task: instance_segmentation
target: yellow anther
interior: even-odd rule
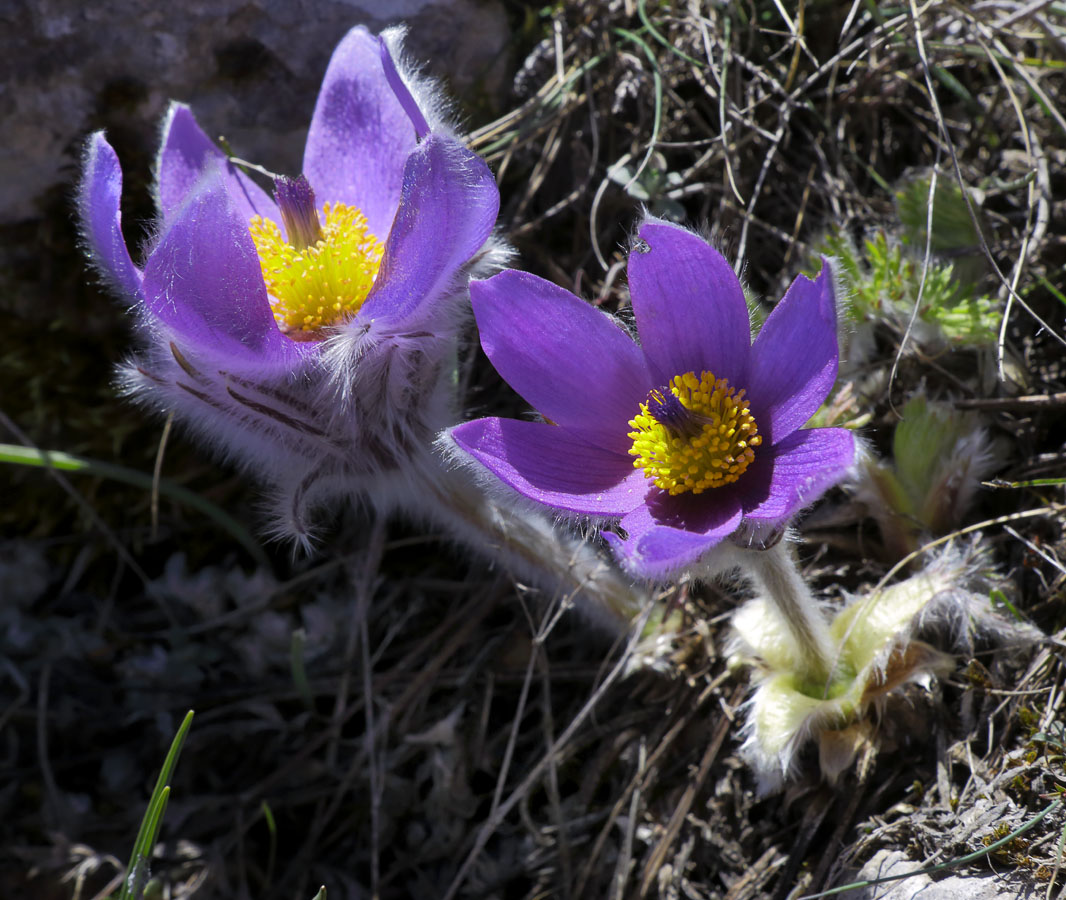
[[[634,467],[639,468],[659,487],[673,495],[689,492],[696,494],[737,481],[754,460],[754,449],[763,442],[742,390],[738,392],[724,379],[718,379],[708,370],[699,375],[689,372],[674,377],[668,386],[671,399],[658,390],[649,393],[649,402],[641,404],[639,414],[630,421],[632,446],[628,453],[635,457]]]
[[[357,313],[374,283],[384,251],[384,245],[368,231],[366,218],[356,207],[326,203],[323,208],[324,216],[321,239],[299,249],[284,239],[278,224],[255,215],[250,222],[250,231],[257,250],[274,315],[280,329],[295,340],[313,340],[323,337],[322,329],[345,321]]]

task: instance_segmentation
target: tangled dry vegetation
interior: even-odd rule
[[[198,514],[144,490],[54,473],[18,472],[5,505],[1,569],[0,895],[97,898],[116,891],[154,776],[185,710],[196,709],[152,868],[155,896],[311,898],[322,883],[334,898],[781,898],[825,891],[883,847],[940,862],[981,849],[1042,811],[1066,785],[1062,647],[1066,548],[1062,533],[1066,191],[1066,7],[1051,2],[749,2],[699,5],[585,0],[546,10],[515,10],[513,107],[472,132],[471,143],[499,173],[503,226],[526,267],[610,308],[625,309],[624,246],[639,209],[709,226],[729,258],[740,258],[753,299],[771,297],[827,247],[852,265],[851,359],[829,413],[838,421],[860,420],[872,453],[891,461],[899,410],[918,393],[978,417],[995,447],[994,483],[950,519],[898,541],[877,523],[861,492],[838,490],[800,526],[800,551],[813,584],[834,599],[921,564],[921,555],[898,567],[908,550],[954,533],[984,542],[1004,582],[991,599],[1052,637],[1019,653],[973,643],[951,678],[884,711],[875,745],[835,787],[820,782],[806,762],[784,794],[759,798],[736,749],[747,678],[721,655],[734,586],[678,584],[661,600],[681,624],[670,640],[604,633],[565,609],[564,599],[538,596],[413,525],[342,515],[315,559],[257,564]],[[12,354],[4,385],[4,426],[22,426],[14,441],[116,459],[150,472],[160,432],[115,401],[92,342]],[[1065,883],[1055,855],[1064,821],[1061,809],[965,872],[1001,875],[1001,892]],[[172,437],[165,469],[225,509],[247,509],[250,493]],[[463,371],[475,411],[521,409],[473,349]],[[943,282],[968,285],[973,306],[961,332],[928,303],[957,309],[958,297],[932,293]],[[60,226],[48,251],[82,278]],[[124,337],[98,298],[96,335]]]

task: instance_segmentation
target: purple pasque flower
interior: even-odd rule
[[[725,259],[698,235],[663,221],[646,220],[628,260],[628,277],[639,343],[614,319],[561,288],[526,273],[507,271],[471,286],[471,299],[484,350],[504,379],[544,417],[543,423],[486,417],[451,429],[453,443],[517,492],[566,515],[618,521],[626,536],[604,534],[627,569],[646,577],[665,577],[692,565],[727,537],[749,542],[764,541],[843,476],[854,455],[853,435],[839,428],[802,428],[833,387],[838,367],[834,276],[826,262],[816,280],[797,277],[752,342],[748,310],[740,283]]]
[[[121,168],[102,132],[90,137],[78,202],[81,224],[93,263],[108,284],[133,306],[141,324],[147,350],[124,367],[123,380],[130,392],[184,418],[205,437],[279,489],[283,530],[300,537],[307,505],[357,478],[377,483],[454,419],[447,371],[471,273],[488,269],[500,254],[491,238],[500,200],[489,167],[462,144],[439,115],[442,105],[429,84],[395,65],[402,33],[394,29],[378,37],[357,26],[344,37],[332,55],[312,117],[300,177],[275,179],[273,198],[206,137],[187,106],[173,103],[165,120],[156,169],[157,229],[141,267],[132,260],[120,230]]]

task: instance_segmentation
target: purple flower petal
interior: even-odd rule
[[[83,232],[88,242],[93,264],[110,285],[131,303],[140,295],[142,275],[133,262],[122,234],[120,202],[122,185],[122,172],[116,153],[106,140],[102,132],[97,132],[90,137],[86,153],[83,179],[79,187],[77,203]]]
[[[220,365],[245,371],[253,368],[266,373],[292,366],[317,345],[293,343],[278,330],[270,307],[258,257],[244,215],[228,191],[226,176],[216,169],[205,176],[176,213],[145,266],[143,291],[147,310],[173,330],[196,353],[207,354]]]
[[[632,302],[642,346],[657,385],[663,385],[676,375],[711,370],[717,378],[727,378],[732,385],[743,386],[746,380],[751,339],[749,315],[741,286],[732,268],[721,255],[697,235],[672,225],[650,222],[640,228],[639,237],[650,249],[645,251],[635,248],[629,256],[628,276]]]
[[[751,370],[747,385],[753,413],[764,440],[776,443],[805,424],[825,399],[836,380],[839,354],[836,331],[835,288],[831,268],[824,259],[822,270],[815,282],[803,276],[798,276],[765,322],[752,348]]]
[[[379,35],[378,40],[382,67],[385,77],[397,99],[403,107],[415,130],[417,138],[421,140],[429,134],[430,128],[424,116],[399,73],[385,40]]]
[[[280,223],[280,217],[275,203],[254,181],[229,162],[226,156],[202,131],[189,108],[183,104],[173,103],[169,108],[163,127],[163,139],[156,163],[158,202],[162,216],[165,222],[179,209],[209,168],[217,168],[221,175],[246,226],[253,215],[260,215]]]
[[[830,487],[839,481],[854,459],[855,446],[852,432],[839,428],[817,428],[796,431],[770,448],[774,455],[764,460],[757,455],[755,464],[735,485],[742,491],[746,519],[772,524],[784,523],[799,510],[815,501]]]
[[[367,217],[370,231],[381,240],[387,236],[399,203],[405,176],[403,162],[416,146],[416,134],[411,120],[393,91],[383,69],[379,41],[361,26],[349,30],[332,55],[316,105],[309,131],[303,164],[305,173],[319,197],[359,207]]]
[[[740,505],[733,491],[722,497],[670,497],[654,491],[649,504],[638,508],[622,519],[620,524],[629,534],[625,540],[605,531],[604,536],[621,562],[628,570],[647,578],[665,578],[695,563],[708,551],[735,531],[741,523]]]
[[[377,279],[360,312],[359,320],[381,318],[400,326],[425,303],[432,301],[453,287],[459,270],[482,246],[492,231],[499,208],[499,192],[491,172],[483,161],[451,138],[429,135],[408,158],[404,170],[402,197],[386,246]]]
[[[560,287],[535,276],[511,270],[471,285],[471,300],[484,350],[502,377],[546,418],[608,450],[624,454],[630,446],[628,421],[639,412],[639,406],[653,385],[640,349],[614,319]]]
[[[566,430],[549,424],[487,417],[452,428],[450,433],[457,445],[491,471],[498,478],[525,497],[568,513],[601,516],[622,516],[642,503],[646,489],[646,480],[640,471],[635,470],[629,457],[606,452],[568,434]]]

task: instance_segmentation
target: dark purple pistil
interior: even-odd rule
[[[279,176],[275,181],[275,195],[280,211],[288,243],[298,250],[315,244],[322,239],[322,230],[315,203],[314,191],[303,174],[294,178]]]
[[[697,414],[686,408],[669,388],[651,390],[649,396],[647,406],[649,414],[657,421],[676,434],[690,437],[699,433],[706,418]]]

